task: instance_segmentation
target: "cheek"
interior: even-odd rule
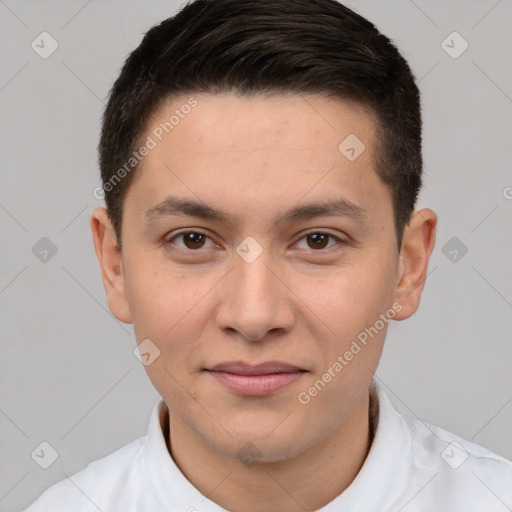
[[[303,277],[294,284],[297,295],[303,299],[305,304],[315,315],[317,322],[323,322],[333,339],[337,340],[341,339],[346,340],[356,335],[363,329],[374,323],[389,307],[395,292],[388,271],[380,265],[369,262],[366,266],[362,261],[358,263],[340,267],[321,279],[311,278],[307,280]]]
[[[172,348],[175,354],[185,349],[194,339],[201,325],[200,316],[205,304],[202,300],[214,286],[216,281],[206,274],[202,276],[187,276],[174,267],[146,265],[140,259],[132,272],[128,272],[126,289],[137,340],[148,338],[154,340],[162,351]]]
[[[211,315],[207,310],[209,293],[218,280],[209,279],[206,275],[202,278],[198,276],[185,276],[177,270],[146,268],[140,264],[129,280],[129,301],[132,314],[135,336],[139,343],[148,338],[158,347],[159,356],[149,365],[145,369],[154,386],[167,401],[179,407],[187,407],[188,400],[196,394],[193,386],[185,385],[195,370],[193,355],[199,350],[198,342]],[[183,393],[184,385],[187,389],[187,393]]]

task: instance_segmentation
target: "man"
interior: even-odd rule
[[[110,310],[121,322],[132,323],[146,371],[163,399],[155,408],[146,435],[47,490],[28,511],[283,511],[503,511],[512,508],[512,463],[439,427],[398,415],[374,378],[390,321],[408,319],[418,308],[435,239],[436,215],[431,209],[414,210],[422,181],[420,96],[409,67],[396,48],[372,24],[334,0],[197,0],[149,31],[138,48],[129,56],[109,96],[99,149],[106,208],[96,208],[90,221]]]

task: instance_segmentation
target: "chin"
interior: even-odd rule
[[[247,467],[251,467],[257,463],[277,463],[286,461],[292,459],[308,448],[301,442],[297,431],[283,430],[278,433],[274,431],[269,436],[269,430],[264,430],[259,428],[249,431],[237,432],[229,431],[234,436],[226,439],[227,443],[215,446],[217,450],[232,458],[243,462]]]
[[[231,447],[229,456],[241,462],[249,468],[257,464],[274,464],[290,460],[297,456],[302,451],[298,448],[296,443],[290,446],[274,446],[274,443],[269,443],[261,439],[247,439],[243,441],[238,441],[237,446]]]

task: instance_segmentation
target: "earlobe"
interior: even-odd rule
[[[418,309],[427,274],[429,259],[435,246],[435,233],[437,222],[437,215],[430,208],[413,212],[409,225],[405,227],[399,259],[398,276],[394,299],[402,305],[402,309],[395,319],[402,320],[411,316]]]
[[[125,278],[123,270],[121,253],[119,249],[114,229],[105,208],[99,206],[93,212],[91,216],[91,228],[95,250],[100,266],[103,282],[107,296],[108,306],[113,315],[119,320],[125,323],[132,323],[125,287]]]

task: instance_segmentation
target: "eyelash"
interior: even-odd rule
[[[317,254],[315,253],[327,252],[334,247],[339,244],[343,245],[347,245],[347,242],[345,242],[341,239],[330,233],[323,231],[313,231],[305,233],[296,243],[304,239],[308,236],[317,234],[327,235],[331,239],[335,240],[337,243],[330,247],[318,249],[309,249],[308,252]],[[200,230],[187,230],[176,233],[171,237],[164,240],[163,245],[167,247],[171,245],[175,245],[174,241],[181,236],[189,234],[197,234],[202,235],[211,240],[212,240],[210,236],[206,233]],[[191,249],[177,246],[179,250],[192,253],[196,252],[199,253],[204,248],[195,249]]]

